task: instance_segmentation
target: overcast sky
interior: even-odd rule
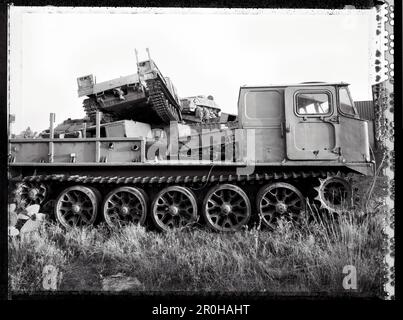
[[[371,100],[371,85],[374,81],[373,68],[374,55],[373,46],[375,31],[375,10],[289,10],[169,9],[115,9],[113,14],[102,8],[91,12],[86,9],[34,8],[10,7],[10,112],[17,116],[12,132],[17,133],[29,126],[38,132],[48,127],[49,112],[55,112],[57,124],[68,118],[81,118],[85,116],[81,104],[83,98],[78,98],[76,78],[88,74],[94,74],[99,82],[136,72],[135,47],[139,52],[140,61],[147,58],[145,48],[150,48],[151,56],[164,76],[170,77],[176,87],[180,97],[202,94],[213,95],[216,102],[225,112],[236,113],[239,87],[243,85],[261,85],[295,83],[307,81],[342,81],[350,83],[353,100]]]

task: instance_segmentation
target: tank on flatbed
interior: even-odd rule
[[[77,79],[79,97],[88,97],[83,101],[83,106],[87,116],[91,122],[95,123],[95,112],[98,110],[103,112],[103,118],[100,122],[107,122],[126,119],[158,124],[182,120],[181,112],[182,108],[175,88],[171,81],[168,77],[164,77],[157,67],[153,60],[149,59],[138,63],[138,73],[98,83],[93,75],[82,76]]]
[[[181,98],[180,101],[182,108],[182,115],[184,120],[188,122],[200,122],[219,121],[219,114],[221,110],[219,106],[215,102],[211,95],[207,97],[203,95],[199,95],[191,97]]]
[[[85,105],[89,119],[70,119],[55,127],[52,113],[49,129],[36,139],[10,139],[9,167],[10,181],[16,184],[22,205],[39,204],[44,212],[49,207],[59,223],[65,227],[93,225],[101,217],[110,227],[116,228],[129,223],[153,225],[164,231],[174,228],[185,228],[200,222],[217,231],[235,231],[246,227],[250,221],[258,222],[270,229],[275,229],[281,219],[294,221],[310,213],[306,209],[307,199],[319,209],[340,213],[353,205],[353,190],[349,179],[356,174],[371,175],[373,171],[373,162],[370,157],[367,121],[359,118],[346,83],[311,83],[239,88],[238,115],[223,114],[213,100],[202,96],[179,99],[171,82],[163,77],[151,59],[140,63],[138,74],[96,84],[92,75],[79,78],[79,96],[86,96]],[[197,108],[206,108],[213,113],[213,117],[196,117]]]

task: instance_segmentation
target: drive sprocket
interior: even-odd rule
[[[337,174],[329,175],[324,179],[319,178],[320,185],[315,188],[317,195],[314,199],[320,202],[321,209],[326,209],[331,212],[339,213],[349,209],[352,207],[352,187],[349,181],[339,172]]]

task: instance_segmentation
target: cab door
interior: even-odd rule
[[[338,158],[340,149],[337,141],[339,126],[336,107],[336,92],[334,87],[330,86],[301,86],[299,87],[287,87],[285,90],[285,120],[286,142],[286,154],[288,159],[293,160],[333,160]]]

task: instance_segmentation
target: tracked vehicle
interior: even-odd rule
[[[95,115],[96,111],[103,111],[105,119],[101,119],[101,121],[111,121],[119,119],[130,119],[149,122],[160,123],[168,123],[171,121],[180,121],[182,108],[175,88],[169,78],[163,76],[154,62],[150,57],[148,61],[137,62],[138,73],[99,83],[95,83],[93,75],[84,76],[77,79],[79,97],[88,96],[83,102],[83,107],[91,122],[95,122]]]
[[[38,139],[10,139],[10,152],[9,156],[10,180],[16,183],[18,196],[23,204],[40,204],[43,211],[50,210],[63,226],[90,225],[102,220],[114,227],[131,223],[151,222],[161,230],[188,226],[198,222],[218,231],[237,231],[258,217],[266,227],[275,228],[279,217],[285,216],[294,219],[304,214],[307,199],[318,202],[319,207],[339,213],[352,203],[352,190],[349,180],[349,175],[373,175],[373,163],[370,158],[367,121],[359,118],[346,83],[307,83],[287,85],[240,87],[237,116],[216,113],[214,117],[200,121],[188,116],[192,111],[189,105],[184,105],[150,59],[140,64],[144,69],[135,76],[97,85],[88,77],[79,78],[79,95],[87,97],[84,103],[89,120],[70,120],[55,129],[53,113],[50,117],[50,128]]]

